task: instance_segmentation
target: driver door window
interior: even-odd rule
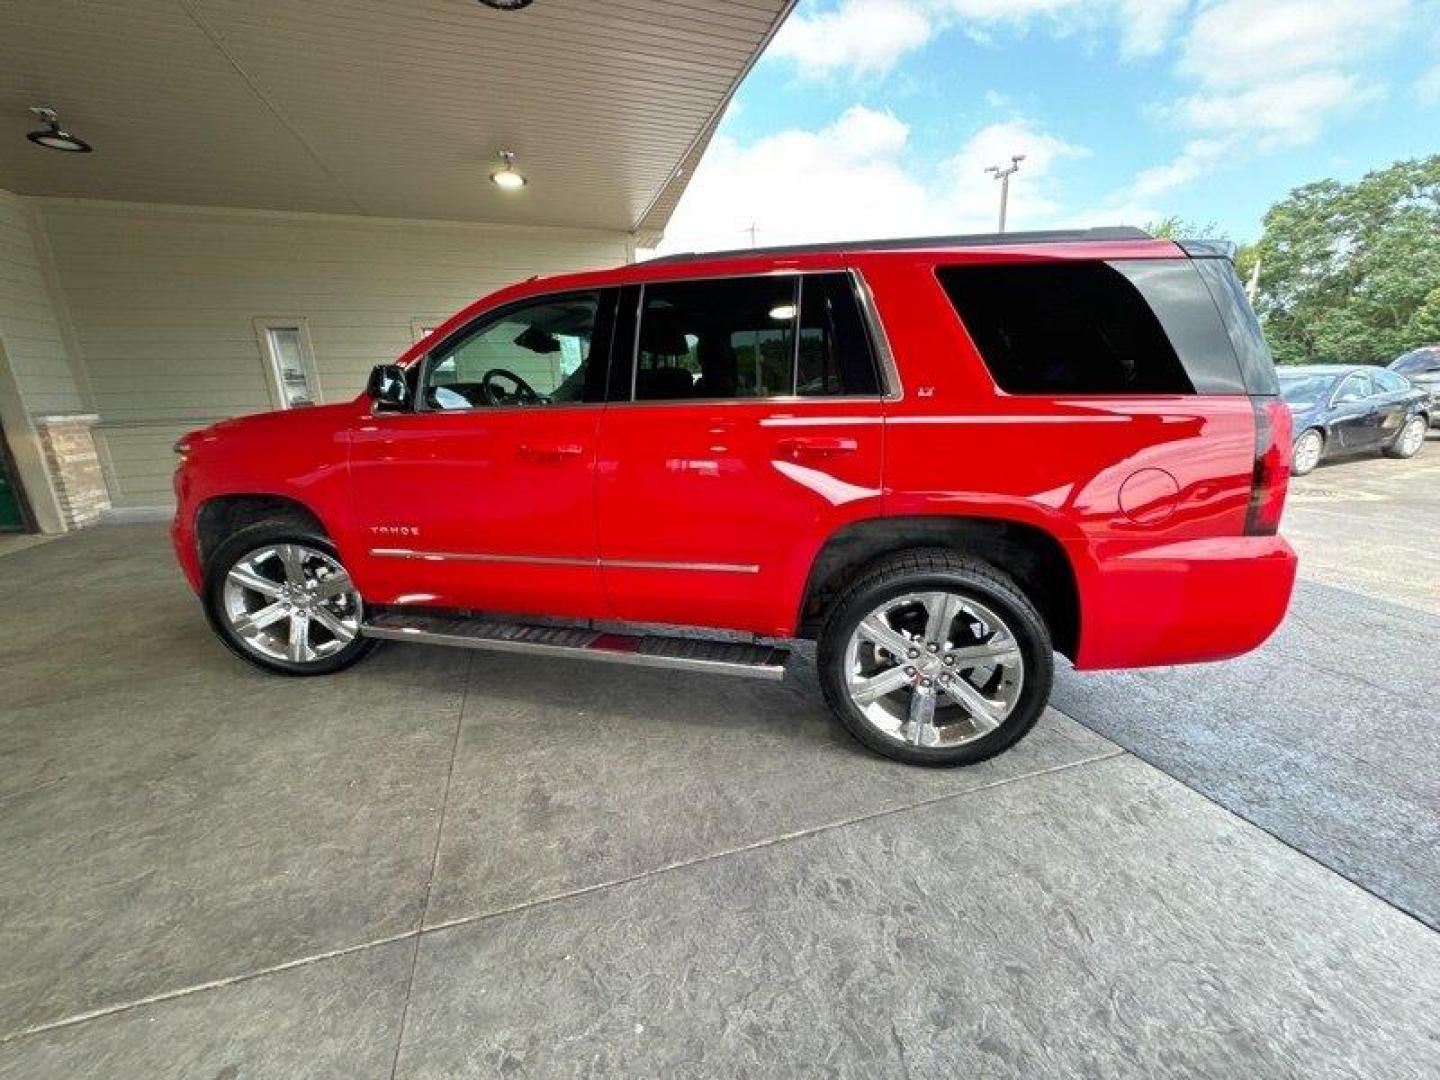
[[[1335,400],[1335,405],[1349,404],[1362,401],[1372,393],[1369,380],[1363,375],[1357,373],[1347,376],[1338,391]]]
[[[431,355],[425,369],[420,409],[427,411],[446,411],[485,408],[578,404],[592,399],[585,389],[591,365],[591,348],[600,308],[601,294],[595,291],[557,296],[510,309],[444,343]]]

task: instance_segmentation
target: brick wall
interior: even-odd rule
[[[56,488],[56,493],[66,529],[82,528],[97,522],[110,505],[109,491],[102,471],[91,429],[99,418],[92,414],[61,414],[35,417],[34,420]]]

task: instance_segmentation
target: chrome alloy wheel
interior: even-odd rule
[[[870,725],[880,733],[899,742],[920,747],[954,747],[973,742],[996,730],[1013,712],[1024,685],[1024,659],[1013,631],[995,611],[971,598],[943,591],[907,594],[885,602],[862,619],[847,643],[844,668],[849,698]]]
[[[344,649],[358,634],[362,611],[361,599],[349,576],[338,561],[325,552],[303,544],[285,543],[261,546],[240,558],[227,573],[223,589],[223,613],[237,639],[248,649],[264,657],[301,664],[326,658]]]
[[[1311,429],[1303,433],[1294,446],[1292,470],[1298,475],[1308,473],[1318,466],[1323,449],[1323,438],[1318,431]]]
[[[1407,421],[1399,440],[1399,450],[1402,456],[1409,457],[1418,453],[1426,437],[1426,422],[1422,417],[1414,416]]]

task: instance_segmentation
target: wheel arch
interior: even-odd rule
[[[1080,633],[1080,598],[1075,568],[1061,541],[1040,526],[1008,519],[963,515],[916,515],[866,519],[843,526],[828,537],[811,564],[797,619],[797,637],[812,638],[818,634],[825,612],[855,575],[877,559],[914,547],[946,547],[984,561],[1013,577],[1045,618],[1057,651],[1072,659],[1078,652]]]
[[[333,534],[314,510],[296,498],[268,493],[237,493],[214,496],[201,503],[195,514],[195,539],[202,570],[208,566],[210,557],[224,540],[238,530],[261,521],[284,520],[318,532],[333,539]]]

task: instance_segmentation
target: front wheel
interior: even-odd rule
[[[359,635],[364,612],[361,598],[333,545],[325,535],[294,525],[276,522],[248,526],[223,543],[209,561],[204,598],[207,615],[221,640],[236,654],[262,669],[293,676],[321,675],[339,671],[361,660],[377,643]]]
[[[1312,428],[1306,430],[1296,439],[1293,452],[1291,473],[1295,476],[1303,476],[1314,470],[1320,462],[1324,447],[1324,437],[1319,430]]]
[[[1385,450],[1386,455],[1396,458],[1407,459],[1415,456],[1421,449],[1425,441],[1428,424],[1425,417],[1417,415],[1409,417],[1395,439]]]
[[[854,737],[880,754],[911,764],[954,766],[975,763],[1009,748],[1034,725],[1048,702],[1053,674],[1052,644],[1044,620],[1016,584],[999,570],[944,549],[905,552],[881,561],[858,579],[836,603],[819,637],[818,658],[820,680],[828,704]]]

